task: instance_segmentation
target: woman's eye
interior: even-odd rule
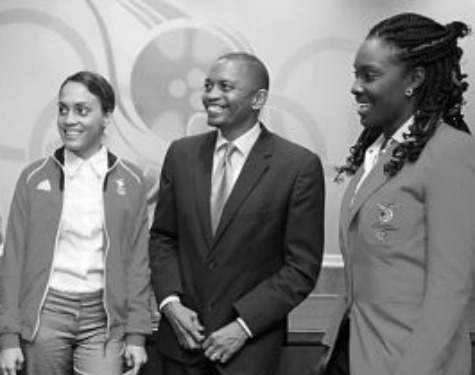
[[[80,107],[77,109],[77,113],[81,116],[87,116],[90,111],[88,107]]]

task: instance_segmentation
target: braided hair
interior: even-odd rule
[[[409,68],[422,67],[425,71],[425,80],[415,93],[417,111],[414,115],[414,120],[404,141],[397,146],[393,152],[391,160],[383,167],[386,174],[393,176],[401,169],[406,161],[415,162],[440,123],[444,122],[459,130],[470,133],[461,110],[464,103],[463,94],[468,89],[468,83],[464,80],[468,75],[461,73],[460,60],[463,52],[461,48],[457,46],[457,39],[468,35],[470,31],[468,26],[462,22],[455,21],[444,26],[427,17],[412,13],[402,13],[384,20],[374,26],[369,32],[366,39],[378,38],[395,47],[396,57]],[[343,174],[353,175],[363,162],[366,150],[383,133],[380,127],[364,128],[357,141],[350,149],[350,155],[343,166],[337,167],[336,181],[340,181]]]

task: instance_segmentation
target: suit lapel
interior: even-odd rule
[[[272,135],[262,126],[262,132],[252,149],[234,186],[223,210],[222,216],[214,237],[212,246],[214,246],[229,225],[232,219],[236,214],[239,208],[257,184],[269,167],[269,163],[272,152]]]
[[[215,150],[216,132],[211,132],[204,140],[199,147],[198,154],[198,164],[195,170],[195,182],[197,202],[197,208],[200,224],[202,228],[203,234],[209,246],[212,239],[212,235],[210,211],[211,178],[214,148]]]

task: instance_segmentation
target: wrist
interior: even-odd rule
[[[247,325],[242,318],[238,317],[236,320],[237,323],[244,333],[245,333],[246,337],[247,338],[251,338],[253,337],[252,333]]]

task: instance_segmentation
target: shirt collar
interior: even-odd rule
[[[258,121],[253,127],[236,139],[232,141],[238,151],[245,157],[247,157],[262,131],[262,130]],[[230,142],[222,135],[221,131],[218,131],[217,140],[216,139],[215,153],[225,144]]]
[[[404,136],[405,134],[409,134],[410,130],[409,129],[413,122],[414,118],[412,115],[405,123],[404,122],[386,143],[383,133],[373,144],[371,148],[375,148],[379,149],[383,148],[385,149],[390,146],[392,142],[401,143],[405,141]]]
[[[99,178],[104,177],[107,172],[107,150],[105,146],[102,146],[99,151],[87,159],[83,159],[67,149],[65,149],[65,160],[64,169],[69,178],[73,178],[83,166],[87,163],[91,168],[97,176]]]
[[[412,115],[396,132],[392,135],[391,140],[400,143],[404,142],[404,134],[409,134],[409,127],[412,125],[414,118]]]

